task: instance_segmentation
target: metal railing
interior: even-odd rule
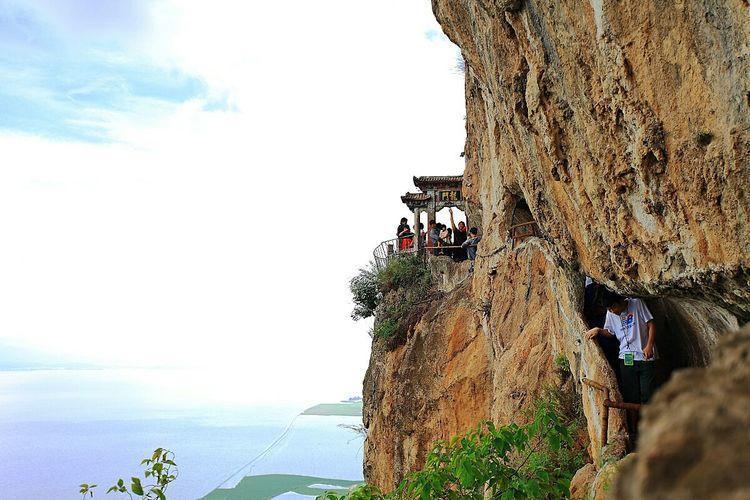
[[[375,265],[380,270],[385,268],[390,260],[403,256],[412,255],[416,254],[418,250],[416,242],[417,235],[410,237],[400,237],[388,240],[382,242],[374,249],[373,254]]]
[[[373,254],[375,264],[377,269],[381,270],[385,268],[390,260],[400,257],[418,254],[423,256],[437,254],[437,251],[446,250],[464,249],[468,247],[461,245],[440,245],[436,246],[430,245],[417,248],[416,235],[412,237],[403,237],[387,240],[382,242],[374,249]],[[467,246],[475,247],[478,245],[474,244]]]

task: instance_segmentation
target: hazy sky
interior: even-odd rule
[[[204,366],[223,374],[224,390],[259,399],[285,398],[287,394],[341,395],[359,392],[370,349],[369,322],[352,323],[348,279],[368,261],[377,242],[393,236],[400,217],[408,215],[398,196],[411,188],[411,175],[462,173],[464,129],[463,77],[456,70],[457,49],[443,36],[426,0],[229,1],[177,0],[0,0],[0,341],[55,352],[70,360],[148,366]]]

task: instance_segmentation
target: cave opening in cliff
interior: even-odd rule
[[[527,203],[523,197],[517,196],[513,207],[510,221],[509,234],[509,238],[513,247],[519,242],[524,240],[530,237],[539,236],[540,234],[538,225]]]
[[[652,313],[657,327],[657,344],[664,378],[668,378],[674,370],[690,367],[706,367],[710,362],[712,349],[721,333],[738,328],[737,318],[728,311],[713,303],[698,299],[671,297],[663,297],[652,297],[644,299]]]
[[[655,341],[658,358],[656,367],[657,385],[666,382],[675,370],[691,367],[703,367],[709,364],[712,347],[722,333],[738,327],[737,318],[728,311],[713,303],[701,299],[664,296],[640,297],[645,303],[652,315],[656,326],[656,337]],[[583,315],[588,327],[603,327],[607,311],[603,303],[603,296],[606,288],[587,277],[585,287],[583,306]],[[620,383],[619,362],[619,348],[617,340],[598,335],[597,342]]]
[[[639,298],[643,304],[626,305],[627,317],[631,324],[634,316],[644,318],[640,314],[650,312],[655,330],[655,360],[641,365],[643,357],[637,357],[647,349],[641,340],[634,351],[626,352],[623,361],[618,340],[600,333],[594,337],[616,378],[623,403],[604,403],[605,407],[612,407],[626,410],[628,431],[630,435],[628,450],[634,450],[638,432],[640,404],[650,401],[649,396],[658,392],[660,387],[667,382],[675,371],[691,367],[706,367],[710,362],[711,351],[721,333],[738,329],[738,320],[733,314],[719,305],[703,297],[666,296],[626,297],[630,299]],[[603,286],[586,277],[582,315],[589,328],[604,328],[607,314],[606,304],[614,307],[612,294]],[[615,405],[636,403],[634,409]],[[625,320],[622,311],[616,323]],[[634,353],[636,357],[634,368],[633,364]],[[628,366],[628,353],[631,361]],[[652,322],[648,321],[650,331]]]

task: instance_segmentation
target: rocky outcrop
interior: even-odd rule
[[[590,498],[589,493],[590,486],[594,481],[596,477],[597,471],[596,467],[590,463],[578,470],[578,471],[572,479],[570,487],[570,496],[571,500],[586,500]]]
[[[524,1],[521,10],[508,10],[505,3],[486,0],[433,0],[433,8],[447,35],[460,46],[467,64],[467,197],[482,216],[483,226],[493,238],[491,249],[500,246],[515,200],[523,196],[561,261],[610,286],[636,294],[682,296],[705,299],[747,319],[750,308],[748,288],[748,191],[750,176],[750,8],[744,0],[690,0],[682,2],[620,0],[562,1]]]
[[[502,423],[523,418],[520,411],[549,379],[555,357],[561,354],[568,359],[586,415],[597,488],[604,491],[623,452],[625,425],[620,411],[610,410],[606,451],[602,442],[602,392],[579,384],[583,376],[605,385],[616,400],[619,396],[615,377],[597,344],[583,339],[586,326],[581,314],[584,275],[623,293],[645,297],[660,323],[657,343],[669,370],[710,364],[712,348],[723,334],[750,319],[750,5],[744,0],[637,1],[633,0],[521,0],[433,0],[433,9],[446,34],[458,44],[466,61],[466,163],[464,193],[471,219],[481,221],[482,238],[474,276],[449,291],[418,324],[402,346],[390,352],[375,346],[365,386],[367,440],[365,473],[369,480],[388,489],[408,470],[419,467],[430,442],[453,434],[488,417]],[[523,199],[540,228],[540,233],[513,248],[507,235],[516,205]],[[646,417],[646,427],[659,411],[661,393]],[[719,399],[705,400],[718,413]],[[456,352],[455,345],[470,346]]]
[[[446,439],[489,419],[498,422],[525,421],[524,411],[547,385],[558,385],[559,377],[553,360],[561,355],[572,360],[571,370],[579,373],[584,359],[591,359],[586,374],[608,381],[616,392],[616,383],[596,344],[589,343],[580,348],[584,324],[576,311],[583,281],[574,286],[568,272],[551,262],[548,242],[534,238],[513,249],[505,249],[478,265],[474,274],[465,274],[459,285],[433,302],[399,346],[395,347],[392,341],[375,340],[364,387],[365,425],[368,430],[365,453],[365,476],[369,482],[387,490],[393,488],[407,472],[420,467],[436,439]],[[617,413],[610,418],[610,440],[624,433],[624,420]],[[432,272],[440,273],[443,262],[431,263]],[[583,412],[598,415],[599,408],[592,406]],[[589,421],[596,425],[600,420],[593,416]],[[591,450],[598,454],[598,446],[592,446]]]
[[[476,317],[469,290],[461,289],[438,301],[432,302],[401,345],[394,348],[388,341],[376,339],[373,344],[373,351],[364,384],[364,424],[369,431],[366,442],[364,471],[368,482],[386,489],[392,489],[407,472],[421,467],[435,440],[447,439],[456,434],[468,430],[489,417],[490,402],[492,397],[488,346]]]
[[[639,450],[634,459],[621,467],[615,483],[615,497],[626,499],[696,498],[709,499],[750,498],[750,479],[747,474],[750,469],[750,345],[750,327],[742,331],[726,335],[718,346],[712,364],[708,368],[688,369],[675,374],[672,380],[656,394],[652,403],[643,412],[643,431],[639,441]]]

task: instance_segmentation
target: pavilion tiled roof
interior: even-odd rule
[[[426,193],[407,193],[401,197],[402,203],[412,202],[427,201],[430,199],[430,195]]]
[[[413,176],[414,185],[422,190],[423,186],[437,184],[461,184],[463,180],[463,175],[458,175],[456,176]]]

